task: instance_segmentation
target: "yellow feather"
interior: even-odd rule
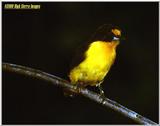
[[[96,42],[91,43],[88,49],[85,53],[86,59],[83,61],[77,66],[72,69],[69,76],[72,84],[76,84],[80,82],[86,84],[84,85],[89,85],[93,86],[97,84],[98,82],[102,81],[108,72],[110,68],[113,63],[116,56],[116,47],[119,43],[119,40],[118,42],[112,41],[114,42],[94,41]]]

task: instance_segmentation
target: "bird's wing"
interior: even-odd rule
[[[86,44],[83,44],[77,48],[77,49],[71,62],[70,66],[70,70],[71,70],[75,67],[79,65],[85,58],[85,51],[89,48],[89,44],[85,43]]]
[[[70,70],[71,70],[75,67],[79,65],[85,58],[85,52],[89,47],[90,43],[91,43],[95,41],[107,41],[113,38],[110,38],[110,35],[107,34],[111,31],[109,31],[113,26],[110,24],[105,24],[101,26],[96,30],[96,31],[86,43],[81,45],[81,46],[78,47],[72,60],[70,66]]]

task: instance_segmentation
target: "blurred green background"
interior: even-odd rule
[[[110,23],[121,27],[126,40],[121,42],[117,49],[117,57],[115,63],[108,74],[103,84],[106,96],[150,119],[158,123],[158,115],[159,111],[158,106],[158,25],[158,2],[94,2],[37,2],[32,4],[41,4],[41,10],[10,10],[2,9],[2,61],[33,67],[63,78],[68,79],[67,75],[69,70],[69,65],[77,47],[87,41],[99,26]],[[80,96],[73,98],[64,98],[62,89],[55,86],[49,83],[39,80],[12,73],[3,72],[2,87],[2,123],[5,124],[137,124],[131,120],[112,110],[108,109],[107,110],[98,104]],[[2,8],[6,3],[7,2],[2,2]],[[26,2],[23,4],[30,4]]]

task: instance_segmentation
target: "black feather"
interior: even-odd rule
[[[70,70],[71,70],[75,67],[79,65],[85,58],[85,54],[86,50],[88,50],[90,43],[94,42],[95,41],[100,41],[111,42],[113,38],[114,35],[113,34],[111,31],[113,28],[117,28],[117,27],[110,24],[105,24],[101,26],[100,26],[92,36],[89,40],[89,41],[82,45],[78,48],[77,49],[70,65]]]

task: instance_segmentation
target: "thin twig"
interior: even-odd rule
[[[158,124],[150,120],[127,108],[114,101],[107,98],[104,98],[102,97],[98,94],[85,88],[83,89],[71,84],[65,80],[58,77],[44,72],[39,70],[27,67],[14,64],[8,63],[3,63],[2,69],[5,71],[8,71],[17,73],[29,76],[35,78],[44,80],[50,82],[55,85],[61,87],[66,88],[70,90],[75,91],[79,90],[81,95],[82,95],[104,106],[108,108],[110,108],[133,120],[138,123],[148,125],[156,125]]]

